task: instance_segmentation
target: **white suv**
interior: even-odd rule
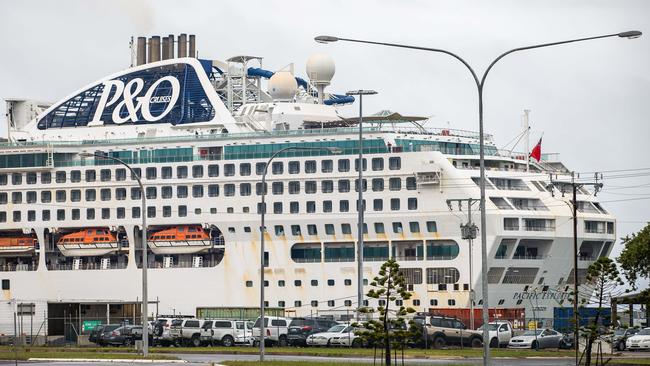
[[[252,345],[253,343],[252,331],[253,323],[248,321],[238,320],[206,320],[203,324],[201,331],[201,340],[206,343],[213,344],[220,344],[227,347],[237,344],[245,344]]]
[[[204,320],[196,319],[173,319],[170,328],[170,333],[176,345],[189,345],[197,347],[202,344],[201,337],[201,331]]]
[[[290,319],[282,317],[268,316],[265,319],[265,333],[264,339],[265,341],[274,345],[287,346],[288,342],[287,343],[288,326],[290,322]],[[258,317],[253,327],[253,337],[256,343],[260,342],[260,336],[261,318]]]

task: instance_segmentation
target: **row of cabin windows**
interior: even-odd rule
[[[286,193],[291,194],[300,194],[301,190],[308,194],[314,194],[318,192],[318,185],[316,181],[306,181],[303,186],[300,181],[291,181],[286,184]],[[252,196],[252,183],[223,184],[223,195],[227,197],[235,196],[238,187],[240,196]],[[191,197],[198,198],[205,196],[207,186],[207,196],[216,197],[220,195],[220,184],[212,184],[208,185],[191,185]],[[333,193],[335,185],[333,180],[325,180],[320,182],[320,192],[325,193]],[[270,192],[274,195],[280,195],[285,193],[285,182],[272,182]],[[164,199],[173,199],[173,186],[161,186],[159,195]],[[84,189],[84,201],[97,201],[97,188]],[[188,198],[190,186],[180,185],[176,187],[176,198]],[[336,185],[339,193],[350,192],[350,180],[339,180]],[[389,190],[394,191],[401,190],[402,184],[401,178],[389,178]],[[379,192],[384,190],[384,178],[374,178],[372,182],[372,191]],[[99,189],[99,198],[103,201],[110,201],[112,197],[112,188],[107,188]],[[73,188],[70,192],[70,202],[80,202],[82,198],[82,190]],[[127,196],[127,188],[114,188],[115,200],[125,200]],[[158,187],[146,187],[146,199],[158,199]],[[54,194],[56,202],[67,202],[67,190],[56,190]],[[27,191],[24,198],[26,203],[37,203],[37,191]],[[52,201],[52,191],[40,191],[40,203],[48,203]],[[23,192],[11,192],[11,203],[16,204],[23,203]],[[129,192],[132,200],[141,200],[140,187],[131,187]],[[406,177],[406,190],[415,190],[417,185],[414,177]],[[5,192],[0,192],[0,204],[7,204],[10,196]],[[255,195],[261,195],[263,190],[263,183],[256,183],[255,190]],[[363,190],[367,191],[367,180],[362,180]],[[355,180],[355,191],[358,191],[358,180]]]
[[[320,211],[317,207],[317,201],[307,201],[303,203],[296,201],[288,202],[288,211],[286,202],[275,202],[271,204],[271,209],[274,214],[281,214],[287,212],[292,214],[321,212],[326,213],[334,212],[334,201],[330,200],[325,200],[321,202]],[[397,211],[402,210],[402,199],[398,198],[391,198],[389,202],[390,204],[390,211]],[[372,211],[385,211],[384,199],[372,199]],[[349,200],[338,200],[338,212],[350,212],[351,208],[351,204]],[[414,197],[406,199],[406,208],[409,210],[418,210],[418,200]],[[262,208],[262,204],[258,202],[257,209],[257,213],[261,213]],[[365,198],[363,201],[364,209],[367,208]],[[356,207],[358,200],[352,202]]]
[[[51,172],[40,172],[40,184],[50,184],[53,179],[57,183],[76,183],[82,181],[82,174],[85,182],[94,182],[98,180],[104,182],[111,181],[113,177],[117,181],[125,181],[127,177],[127,168],[116,168],[115,170],[109,169],[99,169],[99,178],[96,170],[87,170],[83,172],[79,170],[71,170],[70,172],[60,171],[54,173],[54,178]],[[144,168],[144,176],[141,168],[132,168],[138,176],[151,180],[160,178],[165,179],[185,179],[191,174],[191,178],[203,178],[207,173],[207,177],[218,177],[220,173],[220,165],[213,164],[206,167],[202,165],[184,166],[175,167],[176,174],[174,178],[173,174],[174,168],[170,166]],[[289,174],[299,174],[302,162],[304,173],[317,173],[317,160],[301,161],[289,161],[286,165]],[[29,172],[27,173],[14,173],[10,174],[12,185],[21,185],[24,179],[27,184],[37,184],[37,172]],[[324,173],[334,173],[334,160],[329,159],[320,161],[320,171]],[[238,163],[239,176],[250,176],[252,172],[252,163]],[[389,157],[387,165],[390,170],[401,170],[401,157]],[[338,172],[350,172],[350,159],[339,159],[336,164]],[[385,158],[371,158],[371,167],[373,171],[383,171]],[[271,174],[283,174],[285,170],[285,162],[278,161],[271,164]],[[235,176],[237,164],[223,164],[223,176]],[[266,162],[255,163],[255,175],[263,175]],[[0,174],[0,185],[7,185],[9,181],[9,174]],[[367,159],[363,158],[363,170],[367,170]],[[358,171],[358,159],[355,159],[355,171]]]
[[[327,300],[327,307],[333,307],[337,306],[336,300]],[[310,300],[310,306],[316,308],[319,306],[320,302],[317,300]],[[276,305],[281,308],[286,308],[286,302],[283,300],[279,300]],[[448,299],[446,303],[450,306],[456,306],[456,299]],[[413,306],[421,306],[421,300],[417,299],[411,300]],[[293,307],[298,308],[303,306],[302,300],[296,300]],[[344,300],[343,306],[348,307],[352,307],[352,300]],[[394,303],[398,306],[404,305],[404,301],[400,299],[396,299]],[[438,305],[438,299],[430,299],[430,305],[434,306]],[[378,306],[385,306],[385,300],[378,300]],[[268,301],[264,301],[265,307],[270,307],[270,302]],[[368,306],[369,304],[368,300],[364,300],[364,306]],[[252,281],[246,281],[251,283],[252,288]]]
[[[95,208],[89,208],[85,209],[85,220],[93,220],[97,218],[105,219],[109,219],[113,218],[122,219],[126,218],[127,209],[123,207],[119,207],[114,209],[104,208],[97,209]],[[40,221],[51,221],[53,213],[57,221],[62,221],[66,220],[67,210],[63,209],[55,210],[42,210],[41,213]],[[81,220],[81,209],[74,208],[69,210],[69,217],[73,220]],[[176,213],[178,217],[186,217],[188,213],[187,206],[183,205],[176,206]],[[156,218],[158,210],[156,206],[147,206],[147,218]],[[163,217],[172,217],[172,206],[162,206],[161,213]],[[140,207],[131,207],[130,218],[141,218],[141,211]],[[21,222],[23,215],[21,211],[14,211],[11,213],[13,222]],[[27,210],[27,221],[36,221],[37,216],[35,210]],[[0,210],[0,223],[7,222],[7,212]],[[201,214],[200,209],[195,209],[195,214]]]
[[[403,222],[392,222],[392,232],[398,234],[404,233]],[[408,224],[408,226],[411,233],[421,233],[420,222],[414,221]],[[348,235],[352,235],[352,225],[348,223],[342,223],[340,234]],[[430,233],[437,233],[437,226],[435,221],[426,221],[426,231]],[[289,225],[291,234],[295,236],[301,236],[302,232],[301,225]],[[274,232],[276,236],[282,236],[286,235],[285,229],[285,225],[274,225]],[[373,225],[376,234],[385,234],[385,230],[384,223],[378,222]],[[307,234],[312,235],[318,235],[317,225],[313,224],[307,224]],[[334,224],[325,224],[325,235],[336,235]],[[368,234],[368,224],[364,223],[363,228],[364,234]]]

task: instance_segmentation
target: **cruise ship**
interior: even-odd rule
[[[138,38],[133,44],[134,66],[89,84],[53,104],[24,99],[7,99],[8,140],[0,144],[0,275],[4,299],[0,308],[0,332],[13,335],[13,313],[18,311],[21,332],[30,334],[24,319],[30,318],[32,334],[57,336],[67,332],[80,333],[89,319],[107,322],[130,317],[137,323],[138,301],[141,297],[142,215],[146,215],[150,314],[197,314],[200,309],[255,309],[259,306],[261,178],[269,156],[286,147],[311,148],[282,152],[268,167],[266,203],[266,301],[269,307],[289,315],[330,314],[341,320],[356,309],[357,189],[363,189],[365,212],[363,274],[366,287],[386,259],[397,259],[414,295],[406,304],[421,312],[469,309],[473,288],[474,305],[481,307],[480,238],[471,245],[461,234],[461,225],[467,223],[467,205],[453,200],[479,197],[479,138],[476,132],[430,127],[422,119],[385,111],[364,117],[362,145],[358,139],[358,119],[341,117],[337,109],[355,102],[354,97],[325,92],[336,71],[333,60],[322,53],[310,57],[303,77],[290,65],[278,71],[264,70],[261,57],[237,56],[222,61],[195,58],[194,37]],[[566,303],[573,277],[572,213],[569,199],[550,184],[549,176],[561,177],[570,171],[557,159],[528,160],[528,154],[499,150],[490,135],[486,135],[487,213],[487,232],[489,308],[520,309],[521,318],[552,318],[553,308]],[[596,258],[609,255],[615,240],[615,218],[600,205],[592,192],[581,189],[578,194],[579,278]],[[97,156],[106,155],[124,160],[142,177],[144,193],[125,166]],[[359,184],[357,170],[361,167],[365,179]],[[141,210],[142,194],[146,199],[146,211]],[[478,221],[478,203],[472,219]],[[360,147],[365,158],[357,161]]]

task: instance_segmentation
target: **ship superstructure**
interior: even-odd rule
[[[481,303],[480,270],[469,276],[469,260],[480,269],[480,244],[476,241],[470,254],[468,242],[461,238],[460,225],[466,221],[465,214],[449,208],[447,199],[479,198],[478,135],[472,132],[410,124],[408,118],[387,112],[368,118],[363,143],[364,160],[359,164],[356,121],[339,116],[336,105],[355,102],[353,98],[323,92],[334,73],[332,60],[317,54],[308,64],[308,79],[296,78],[291,67],[275,72],[262,69],[260,57],[237,56],[225,61],[180,57],[145,63],[106,77],[71,94],[30,120],[10,118],[10,140],[0,146],[0,272],[5,298],[35,305],[35,317],[44,317],[52,303],[137,302],[142,252],[140,219],[146,214],[148,223],[149,293],[160,313],[194,314],[197,307],[256,307],[259,303],[259,254],[261,174],[270,155],[287,146],[341,148],[341,155],[324,150],[291,151],[277,157],[269,168],[267,190],[266,247],[269,262],[266,271],[268,304],[297,315],[329,311],[342,314],[356,309],[355,265],[357,188],[364,189],[366,225],[364,229],[364,278],[372,279],[385,259],[397,259],[415,296],[407,304],[418,310],[469,307],[471,285],[477,305]],[[487,198],[488,276],[491,308],[536,308],[538,318],[552,317],[552,310],[567,298],[572,280],[572,222],[569,201],[549,185],[549,174],[568,173],[561,163],[544,160],[527,164],[522,155],[498,150],[489,134],[486,138]],[[615,238],[615,219],[584,189],[579,195],[579,277],[598,256],[608,256]],[[88,154],[107,154],[131,164],[144,180],[144,193],[124,166]],[[10,110],[23,110],[29,101],[9,101]],[[359,165],[364,170],[364,182],[356,181]],[[146,213],[139,208],[143,193],[147,200]],[[2,326],[10,329],[12,318],[2,317]],[[531,292],[547,294],[531,301]]]

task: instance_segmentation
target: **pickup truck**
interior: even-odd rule
[[[201,337],[201,331],[204,320],[194,319],[173,319],[171,323],[170,334],[175,344],[185,346],[190,345],[196,347],[200,346],[202,344]]]
[[[474,347],[481,347],[483,343],[482,337],[482,333],[478,331],[469,329],[458,319],[451,317],[436,315],[421,315],[414,317],[414,321],[425,329],[425,335],[424,344],[428,347],[439,349],[443,348],[450,344]]]
[[[496,321],[488,323],[489,345],[491,348],[495,348],[506,347],[513,336],[514,332],[512,325],[509,321]],[[482,332],[484,328],[481,326],[478,330]]]

